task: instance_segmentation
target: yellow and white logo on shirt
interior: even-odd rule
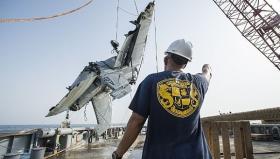
[[[157,83],[157,94],[158,100],[162,107],[168,112],[174,116],[178,117],[183,118],[190,116],[198,107],[200,103],[199,98],[200,100],[200,95],[198,91],[198,90],[194,84],[188,81],[184,80],[179,80],[174,78],[170,78],[170,79],[163,80]]]

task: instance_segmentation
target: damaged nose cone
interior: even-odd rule
[[[53,116],[53,113],[49,112],[45,117],[48,117]]]
[[[54,105],[53,107],[49,109],[49,112],[45,117],[53,116],[55,114],[51,111],[56,107]]]

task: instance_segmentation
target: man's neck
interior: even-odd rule
[[[181,68],[171,67],[167,67],[166,65],[165,70],[166,71],[175,71],[182,72],[182,69]]]

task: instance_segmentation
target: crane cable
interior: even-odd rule
[[[40,17],[24,18],[0,18],[0,23],[5,23],[22,22],[30,22],[40,20],[45,20],[59,17],[67,15],[75,12],[82,9],[83,8],[87,6],[91,3],[93,2],[93,0],[89,0],[88,2],[77,8],[67,11],[53,15],[49,16]]]
[[[156,60],[156,70],[158,74],[158,55],[157,40],[157,31],[156,16],[156,10],[154,7],[154,34],[155,44],[155,48],[156,58],[155,56]],[[154,4],[155,2],[155,0],[154,0]]]
[[[125,13],[127,13],[129,15],[137,17],[138,15],[131,12],[121,7],[118,8]]]
[[[119,7],[120,9],[119,4],[120,3],[119,0],[117,2],[116,15],[117,13],[116,18],[116,23],[115,28],[116,26],[115,40],[118,41],[118,28],[119,14]]]
[[[135,9],[137,13],[137,15],[131,13],[125,10],[122,10],[125,12],[131,15],[137,16],[138,14],[139,16],[139,12],[138,7],[136,1],[137,0],[134,0]],[[125,111],[123,116],[121,120],[122,124],[124,121],[125,123],[125,118],[127,118],[127,117],[126,114],[129,114],[129,109],[125,109],[127,110]],[[139,69],[139,72],[137,72],[137,76],[135,80],[136,82],[139,76],[139,73],[141,69],[141,68],[144,58],[142,58]],[[131,102],[133,98],[132,96],[133,88],[132,90],[129,94],[130,96],[130,100]],[[123,8],[121,8],[118,6],[121,10]],[[145,49],[144,47],[144,51],[145,53]],[[132,72],[134,72],[133,69]],[[126,119],[127,121],[128,119]]]
[[[138,7],[136,1],[137,0],[134,0],[134,3],[137,14],[139,15],[139,12]]]

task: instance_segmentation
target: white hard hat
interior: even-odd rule
[[[193,47],[191,42],[187,41],[186,43],[184,39],[180,39],[178,40],[177,40],[171,43],[168,48],[165,52],[166,53],[170,53],[178,55],[189,60],[190,62],[192,59],[192,47]]]

